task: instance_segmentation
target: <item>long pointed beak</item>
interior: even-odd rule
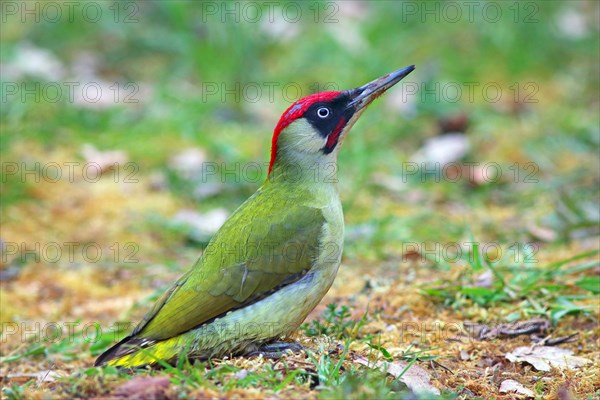
[[[372,81],[358,88],[350,90],[350,95],[353,99],[348,105],[348,107],[354,107],[356,111],[358,111],[364,108],[368,105],[376,98],[380,96],[391,87],[397,83],[409,74],[415,69],[415,65],[410,65],[410,66],[400,69]]]

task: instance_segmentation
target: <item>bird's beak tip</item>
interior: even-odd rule
[[[374,100],[409,74],[416,68],[414,64],[387,74],[368,83],[356,89],[352,90],[354,99],[350,102],[349,106],[353,106],[358,110],[364,108]]]

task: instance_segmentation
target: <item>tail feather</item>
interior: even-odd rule
[[[139,352],[140,349],[146,348],[156,344],[156,341],[143,338],[136,338],[132,336],[127,336],[119,342],[100,355],[96,360],[94,366],[113,365],[119,365],[118,360],[129,355]],[[137,365],[131,365],[131,367],[135,367]]]

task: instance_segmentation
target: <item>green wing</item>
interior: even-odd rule
[[[325,220],[320,209],[297,205],[298,199],[291,196],[278,199],[266,198],[260,190],[238,209],[215,235],[201,257],[191,270],[179,279],[169,290],[165,292],[132,333],[132,337],[158,341],[179,335],[229,311],[258,300],[278,287],[298,280],[311,268],[318,255],[319,239]]]

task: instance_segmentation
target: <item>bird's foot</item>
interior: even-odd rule
[[[293,353],[297,353],[305,349],[300,343],[294,342],[279,342],[273,342],[261,345],[257,350],[250,353],[246,356],[257,356],[262,354],[264,358],[277,359],[281,358],[282,356],[291,351]]]

